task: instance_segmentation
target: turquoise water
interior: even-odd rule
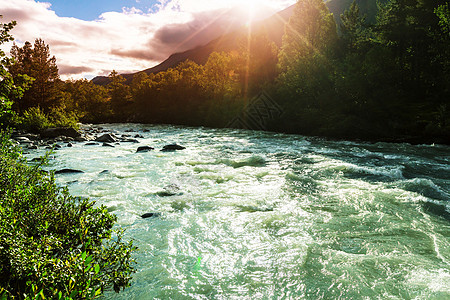
[[[76,144],[72,148],[64,147],[56,152],[50,163],[52,169],[72,168],[82,170],[83,174],[57,175],[57,182],[68,185],[72,194],[92,198],[118,216],[118,226],[126,230],[126,238],[134,240],[139,249],[135,255],[138,264],[132,286],[119,294],[107,292],[103,299],[450,299],[450,147],[435,145],[412,146],[405,144],[338,142],[300,136],[248,131],[123,124],[102,126],[119,135],[131,130],[144,136],[138,144],[120,144],[114,148]],[[165,153],[159,151],[163,146],[175,142],[186,147],[184,151]],[[138,146],[155,146],[155,152],[135,153]],[[149,212],[161,213],[157,218],[143,219],[139,216]],[[174,196],[166,196],[165,189],[174,190]]]

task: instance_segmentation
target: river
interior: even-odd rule
[[[72,147],[63,147],[54,153],[48,168],[56,170],[66,168],[78,169],[85,173],[56,175],[57,183],[68,186],[74,196],[88,197],[105,206],[118,217],[117,227],[126,230],[125,239],[133,239],[139,248],[135,255],[137,269],[131,286],[119,294],[107,292],[103,299],[450,299],[450,147],[438,145],[420,145],[332,141],[302,136],[228,129],[216,129],[121,124],[101,126],[119,136],[127,130],[144,135],[139,144],[122,143],[114,148],[76,144]],[[171,142],[186,146],[186,150],[167,153],[158,150]],[[146,153],[136,153],[137,146],[151,146],[157,149]],[[150,212],[161,213],[156,218],[143,219],[139,216]],[[44,150],[36,150],[28,158],[40,156]]]

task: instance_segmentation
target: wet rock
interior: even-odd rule
[[[15,140],[19,142],[31,142],[29,138],[22,136],[18,136],[20,137],[15,137]]]
[[[68,169],[64,169],[56,171],[55,170],[55,174],[77,174],[84,173],[84,172],[80,170]]]
[[[103,146],[104,147],[108,147],[115,148],[115,146],[108,143],[103,143],[102,147]]]
[[[135,139],[129,138],[123,138],[119,141],[127,143],[139,143],[139,141]]]
[[[24,145],[29,145],[34,143],[31,141],[19,141],[19,144]]]
[[[108,170],[103,170],[103,171],[98,174],[101,175],[109,174],[111,172]]]
[[[164,190],[165,191],[158,192],[157,195],[161,197],[165,197],[178,196],[184,194],[181,192],[181,188],[177,185],[175,184],[171,184],[163,188]]]
[[[143,132],[146,133],[150,132],[150,130],[146,129],[144,129]]]
[[[88,140],[84,137],[82,136],[81,136],[76,138],[75,137],[74,141],[79,142],[84,142]]]
[[[29,140],[30,140],[34,141],[39,139],[39,135],[30,133],[22,133],[20,134],[16,133],[17,134],[13,134],[12,138],[13,136],[14,139],[19,141],[20,139],[25,138]]]
[[[29,144],[28,149],[32,150],[36,150],[39,148],[35,145],[30,145]]]
[[[69,143],[68,142],[67,147],[73,147],[73,144],[71,143]]]
[[[115,135],[108,133],[97,138],[95,141],[99,142],[112,143],[117,142],[118,140],[118,139]]]
[[[136,152],[136,153],[143,152],[148,152],[154,150],[154,148],[149,146],[142,146],[138,148]]]
[[[100,145],[98,143],[94,142],[88,142],[90,143],[86,143],[85,146],[93,146]]]
[[[185,150],[186,148],[177,144],[170,144],[172,145],[167,145],[163,147],[162,152],[172,152],[180,150]]]
[[[137,134],[133,137],[136,138],[144,138],[144,136],[139,134]]]
[[[42,138],[55,138],[60,136],[64,136],[74,138],[80,137],[81,135],[78,131],[72,128],[50,128],[43,130],[40,134]]]
[[[52,144],[54,145],[49,145],[46,147],[45,148],[45,149],[52,150],[58,150],[62,148],[61,146],[57,144]]]
[[[159,213],[146,213],[142,215],[141,214],[141,218],[145,219],[150,218],[156,218],[161,216],[161,214]]]

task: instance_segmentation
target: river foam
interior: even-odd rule
[[[104,299],[450,299],[450,210],[450,171],[449,166],[450,148],[446,146],[413,146],[405,144],[341,142],[298,136],[229,129],[214,129],[121,124],[101,126],[119,135],[129,132],[142,135],[139,144],[120,144],[113,148],[75,143],[71,148],[64,146],[53,154],[48,170],[75,169],[85,173],[56,175],[57,183],[68,186],[71,193],[77,196],[90,198],[105,206],[118,217],[118,228],[126,229],[125,238],[134,240],[139,249],[135,254],[137,269],[131,287],[119,294],[107,290]],[[165,145],[174,143],[184,146],[186,150],[169,153],[157,151]],[[158,150],[143,153],[136,153],[137,146],[151,146]],[[43,154],[43,149],[26,154],[30,160]],[[142,219],[141,214],[154,212],[161,214],[154,218]]]

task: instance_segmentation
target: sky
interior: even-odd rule
[[[16,20],[18,25],[11,32],[18,46],[22,46],[26,40],[33,43],[36,38],[42,38],[50,47],[50,53],[56,57],[61,79],[92,78],[99,75],[107,75],[113,70],[122,73],[136,72],[155,66],[176,52],[184,51],[206,43],[223,33],[248,23],[252,18],[263,18],[294,4],[296,0],[208,0],[204,1],[192,0],[51,0],[47,1],[27,0],[0,0],[1,24]],[[8,53],[13,43],[8,43],[0,47]]]

